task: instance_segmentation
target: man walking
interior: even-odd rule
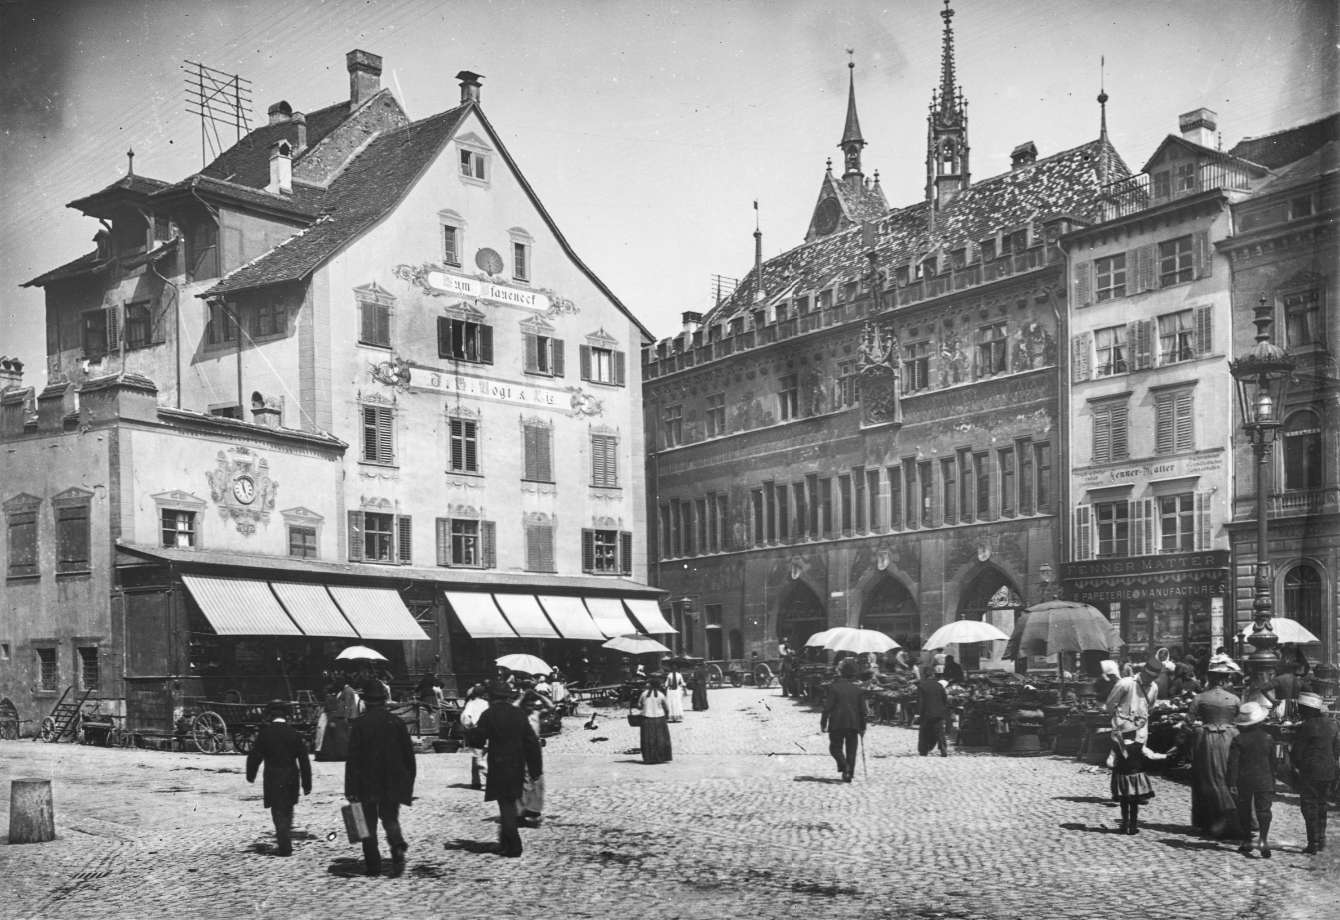
[[[846,658],[840,663],[837,678],[829,685],[821,715],[821,731],[828,731],[830,742],[829,748],[844,782],[851,782],[854,775],[858,743],[866,728],[866,717],[862,697],[863,689],[851,681],[856,675],[856,662],[854,658]]]
[[[948,699],[945,684],[933,674],[928,673],[917,683],[919,719],[918,751],[921,756],[927,756],[933,747],[938,747],[941,757],[947,757],[947,748],[945,724],[949,709]]]
[[[1328,717],[1326,705],[1320,694],[1304,692],[1297,696],[1297,706],[1302,722],[1296,731],[1290,747],[1291,762],[1297,772],[1297,789],[1308,840],[1305,854],[1312,855],[1325,850],[1328,802],[1340,771],[1337,766],[1340,756],[1340,733],[1334,720]]]
[[[276,700],[266,705],[265,723],[260,727],[253,747],[247,758],[246,767],[247,782],[254,783],[258,771],[263,764],[263,804],[270,808],[276,836],[275,856],[287,857],[292,854],[291,832],[294,808],[299,798],[299,787],[304,795],[310,795],[312,782],[310,761],[305,744],[287,720],[289,706],[287,702]]]
[[[363,843],[366,874],[380,874],[381,862],[376,829],[379,818],[384,829],[394,867],[403,865],[408,847],[401,830],[399,818],[400,806],[412,804],[417,762],[405,723],[386,708],[387,693],[383,683],[374,680],[369,682],[364,692],[363,701],[367,708],[351,725],[345,775],[345,798],[363,807],[370,833]]]
[[[500,825],[498,855],[518,858],[522,853],[522,844],[518,829],[518,811],[527,776],[535,783],[542,779],[543,769],[540,743],[525,713],[512,704],[513,691],[503,683],[493,682],[488,689],[490,705],[477,722],[477,729],[487,748],[487,774],[485,782],[485,800],[498,802]]]

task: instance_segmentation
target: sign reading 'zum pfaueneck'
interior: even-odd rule
[[[506,286],[483,280],[437,271],[429,271],[426,276],[427,283],[435,289],[463,297],[478,298],[522,307],[540,312],[548,311],[551,305],[549,299],[546,295],[530,290]]]

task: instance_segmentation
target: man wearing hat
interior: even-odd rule
[[[1249,702],[1242,705],[1233,723],[1240,734],[1231,741],[1228,766],[1228,780],[1230,791],[1235,798],[1242,841],[1239,852],[1246,856],[1251,853],[1251,819],[1254,811],[1260,836],[1260,856],[1268,860],[1272,855],[1268,837],[1272,819],[1272,799],[1275,782],[1273,758],[1273,740],[1263,726],[1269,710],[1259,703]]]
[[[266,704],[265,721],[260,728],[246,763],[247,782],[254,783],[258,771],[263,764],[263,803],[270,808],[276,835],[275,856],[287,857],[292,854],[291,832],[294,808],[299,798],[299,786],[303,794],[310,795],[312,782],[310,761],[305,744],[287,720],[289,703],[278,700]]]
[[[857,672],[856,659],[846,658],[839,663],[838,678],[829,685],[821,715],[821,731],[828,732],[830,741],[829,748],[844,782],[851,782],[854,776],[859,739],[866,731],[866,716],[862,696],[864,690],[853,682]]]
[[[1304,852],[1310,855],[1324,851],[1328,801],[1340,774],[1340,727],[1329,717],[1324,700],[1317,693],[1303,692],[1297,696],[1297,707],[1302,720],[1294,735],[1290,748],[1290,760],[1296,771],[1300,806],[1305,823],[1308,843]]]
[[[379,818],[389,844],[393,866],[403,865],[408,847],[401,830],[399,818],[400,806],[412,804],[416,767],[416,760],[407,727],[401,719],[387,709],[387,691],[381,681],[370,681],[365,688],[363,700],[368,709],[351,724],[345,774],[345,796],[348,801],[362,805],[371,834],[363,842],[366,874],[374,876],[381,872],[381,858],[376,833]]]
[[[1158,686],[1156,681],[1163,672],[1162,664],[1155,660],[1146,661],[1142,670],[1129,677],[1124,677],[1117,681],[1109,695],[1105,707],[1112,720],[1112,731],[1118,734],[1133,730],[1137,732],[1136,739],[1143,744],[1148,739],[1148,724],[1150,708],[1158,697]]]
[[[539,741],[525,713],[513,704],[514,691],[504,683],[496,681],[488,686],[489,708],[478,718],[477,729],[487,748],[487,774],[485,782],[485,800],[498,802],[500,825],[498,855],[518,858],[522,853],[522,844],[518,829],[519,804],[527,777],[538,782],[543,774],[542,754]]]
[[[1190,709],[1193,720],[1197,725],[1192,746],[1191,781],[1191,823],[1204,833],[1213,837],[1234,839],[1240,836],[1236,820],[1236,804],[1229,790],[1227,767],[1231,743],[1238,733],[1232,724],[1237,714],[1241,701],[1227,687],[1235,672],[1223,662],[1210,663],[1207,676],[1211,688],[1194,696]]]

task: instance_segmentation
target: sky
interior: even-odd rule
[[[470,0],[7,0],[0,7],[0,353],[25,361],[25,384],[44,384],[43,292],[20,284],[89,250],[98,222],[64,206],[124,176],[130,146],[136,173],[175,182],[203,166],[200,121],[187,111],[183,61],[199,62],[252,81],[251,126],[263,124],[269,104],[283,99],[307,113],[348,98],[345,52],[359,48],[383,55],[383,79],[415,120],[457,104],[459,70],[483,74],[482,107],[576,252],[658,338],[678,332],[682,311],[710,308],[712,274],[740,277],[752,269],[756,199],[766,258],[801,244],[829,156],[839,162],[851,48],[867,176],[877,169],[891,205],[914,204],[924,193],[927,104],[939,79],[943,8],[939,0],[646,0],[642,2]],[[1137,172],[1182,113],[1204,106],[1217,111],[1223,146],[1312,120],[1339,109],[1337,7],[1333,0],[1014,0],[954,0],[957,77],[967,98],[974,179],[1007,171],[1012,148],[1032,139],[1043,158],[1098,136],[1100,68],[1108,95],[1109,137]]]

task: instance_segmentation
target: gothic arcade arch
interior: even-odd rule
[[[862,627],[877,630],[890,636],[910,653],[920,649],[922,642],[920,613],[916,600],[904,584],[886,573],[867,589],[860,623]]]
[[[1017,586],[1000,568],[991,564],[982,564],[966,583],[960,593],[956,619],[987,621],[1008,634],[1012,633],[1017,612],[1023,609],[1024,605]],[[966,669],[982,668],[981,643],[960,646],[961,664]]]
[[[814,590],[801,579],[790,580],[779,600],[776,613],[776,639],[786,641],[793,648],[800,648],[811,635],[828,627],[826,610]]]

